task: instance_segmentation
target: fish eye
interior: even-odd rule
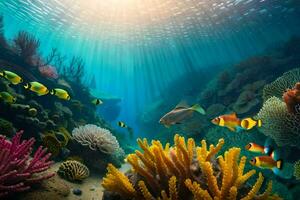
[[[252,143],[247,144],[245,147],[246,149],[250,149],[252,145],[251,144]]]

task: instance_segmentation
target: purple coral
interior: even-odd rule
[[[42,148],[41,146],[37,149],[32,158],[30,156],[35,139],[33,138],[26,140],[21,141],[21,137],[24,131],[19,131],[10,141],[0,134],[0,197],[5,196],[11,193],[24,191],[30,189],[30,185],[37,182],[47,179],[55,175],[51,173],[41,175],[37,174],[48,169],[53,162],[48,160],[52,154],[48,153],[47,155],[47,149]]]

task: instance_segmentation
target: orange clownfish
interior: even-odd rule
[[[246,145],[245,148],[247,150],[255,153],[259,153],[263,154],[267,153],[265,151],[265,147],[254,143],[250,143]]]
[[[272,170],[274,174],[282,178],[289,179],[293,176],[293,172],[287,167],[284,167],[284,164],[282,159],[280,159],[279,152],[278,150],[272,151],[271,149],[267,150],[265,150],[269,147],[265,147],[264,150],[266,154],[266,151],[272,152],[268,155],[260,156],[255,157],[250,160],[250,164],[259,168],[264,169],[268,169]],[[259,148],[258,145],[256,151],[261,151],[262,149],[261,145]]]
[[[222,116],[217,117],[210,121],[214,124],[222,127],[226,127],[230,130],[235,132],[240,130],[243,128],[239,125],[241,124],[241,120],[238,118],[237,117],[236,113],[231,113],[233,114],[224,115],[220,115]]]

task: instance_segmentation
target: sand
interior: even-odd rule
[[[81,183],[74,183],[67,181],[67,185],[71,188],[69,196],[64,199],[71,200],[102,200],[104,188],[101,186],[102,178],[104,178],[96,174],[91,174],[91,176],[86,179]],[[131,168],[128,164],[124,164],[121,168],[120,170],[124,172]],[[73,189],[79,189],[82,191],[82,195],[78,196],[73,194]],[[56,163],[51,167],[51,171],[57,171],[59,167],[60,163]]]

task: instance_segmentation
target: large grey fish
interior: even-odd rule
[[[191,107],[184,103],[179,103],[175,108],[163,116],[158,122],[164,125],[168,128],[172,125],[181,123],[185,120],[191,117],[192,117],[193,113],[196,112],[197,112],[204,115],[205,113],[205,111],[200,105],[196,104]]]

